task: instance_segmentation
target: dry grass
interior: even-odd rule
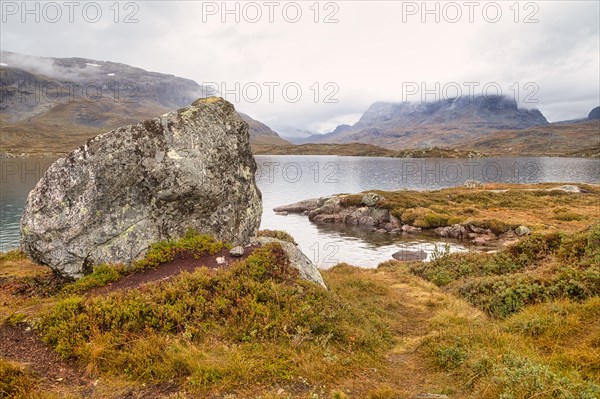
[[[59,349],[84,364],[89,377],[99,382],[90,390],[70,392],[70,397],[95,399],[156,397],[186,399],[197,397],[260,398],[406,398],[421,392],[446,394],[453,398],[591,398],[598,393],[600,378],[600,326],[598,293],[578,303],[559,298],[527,307],[503,319],[492,318],[462,299],[409,272],[412,265],[390,260],[372,271],[342,264],[322,273],[330,291],[278,274],[281,261],[276,253],[264,252],[240,267],[238,276],[204,270],[142,289],[101,297],[44,295],[42,291],[23,297],[3,291],[3,314],[24,314],[13,320],[41,325],[41,333],[50,334],[50,342],[61,342]],[[0,273],[16,281],[47,276],[43,268],[35,267],[16,252],[0,259]],[[8,368],[8,373],[16,373],[15,387],[43,393],[49,398],[64,397],[65,388]],[[576,239],[560,259],[571,259],[581,252]],[[184,316],[201,304],[213,304],[191,318]],[[21,276],[19,266],[32,269]],[[238,298],[235,307],[227,303],[231,298]],[[151,305],[141,314],[139,305]],[[263,269],[264,262],[276,262]],[[213,294],[201,294],[205,288]]]
[[[600,219],[600,185],[576,184],[589,192],[581,194],[546,190],[561,185],[556,183],[544,183],[528,185],[504,184],[486,184],[483,188],[471,189],[459,187],[430,191],[403,190],[390,192],[382,191],[374,191],[385,198],[377,206],[388,209],[403,222],[426,228],[431,228],[459,223],[476,223],[500,232],[509,228],[524,225],[535,231],[546,232],[556,231],[571,232],[578,231]],[[360,204],[362,194],[344,196],[342,205],[350,206]]]
[[[356,156],[391,157],[402,158],[465,158],[486,156],[482,153],[471,151],[465,151],[456,149],[432,148],[422,149],[390,150],[375,145],[360,143],[338,144],[326,144],[278,145],[271,145],[256,142],[252,147],[255,155],[323,155]]]

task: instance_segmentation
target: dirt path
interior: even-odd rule
[[[247,246],[245,249],[244,255],[240,257],[232,257],[227,249],[223,249],[212,255],[206,253],[196,259],[191,252],[186,252],[177,254],[174,260],[160,265],[156,268],[137,273],[130,274],[112,283],[89,292],[89,295],[101,295],[119,290],[136,288],[149,283],[168,280],[184,272],[192,272],[197,269],[202,267],[206,267],[211,270],[215,270],[227,268],[233,263],[247,258],[257,247]],[[221,258],[221,264],[216,259]]]
[[[90,391],[93,387],[93,382],[91,379],[84,377],[86,373],[74,364],[65,361],[54,351],[47,345],[43,341],[37,332],[23,324],[14,327],[3,324],[0,324],[0,356],[5,359],[23,364],[37,375],[43,377],[42,384],[56,387],[67,386],[78,391]]]
[[[0,322],[0,358],[22,365],[36,377],[39,392],[67,393],[81,398],[96,397],[105,397],[101,392],[102,381],[98,382],[94,377],[89,375],[85,369],[72,362],[62,359],[59,354],[43,341],[39,333],[25,324],[20,324],[14,327]],[[247,258],[257,247],[245,247],[245,254],[240,257],[232,257],[226,248],[213,255],[205,254],[196,259],[190,251],[178,254],[173,261],[162,264],[156,268],[128,275],[108,285],[88,292],[90,296],[101,295],[124,289],[131,289],[155,282],[168,280],[184,272],[192,272],[201,267],[206,267],[211,270],[217,270],[229,267],[232,263]],[[123,387],[123,392],[110,394],[110,397],[118,398],[141,399],[164,397],[173,391],[173,386]],[[34,288],[27,286],[25,288],[18,286],[20,295],[33,295],[37,293]],[[16,288],[9,284],[4,284],[3,289],[13,295]],[[53,276],[39,280],[44,282]]]

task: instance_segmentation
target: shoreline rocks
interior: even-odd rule
[[[412,250],[402,249],[391,255],[394,259],[402,261],[424,261],[427,257],[427,253],[423,250],[414,251]]]
[[[49,266],[62,275],[78,278],[91,271],[94,265],[104,263],[123,263],[127,265],[144,256],[150,245],[161,240],[182,237],[188,228],[236,245],[246,244],[254,237],[260,224],[262,209],[261,195],[255,183],[256,164],[250,148],[248,126],[236,112],[233,105],[222,99],[213,97],[195,101],[191,106],[167,113],[158,118],[119,128],[91,139],[84,145],[53,163],[28,197],[21,221],[21,248],[35,261]]]
[[[357,205],[341,205],[344,195],[309,199],[287,205],[274,208],[275,213],[286,212],[307,215],[310,221],[317,224],[324,224],[337,223],[368,228],[371,233],[384,234],[422,234],[429,231],[441,238],[447,238],[470,242],[476,246],[488,246],[503,242],[508,242],[531,233],[530,229],[525,226],[521,226],[517,228],[498,235],[488,228],[479,227],[473,222],[469,222],[431,229],[427,229],[403,223],[387,209],[377,207],[376,204],[383,198],[375,193],[365,193],[362,198],[361,203]]]

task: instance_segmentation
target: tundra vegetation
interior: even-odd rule
[[[144,259],[128,269],[118,265],[99,265],[91,274],[75,282],[61,280],[44,267],[34,264],[17,250],[0,256],[0,313],[2,334],[20,334],[58,357],[55,363],[29,361],[17,350],[0,361],[0,396],[15,398],[91,398],[152,397],[177,398],[212,397],[243,398],[409,398],[421,392],[444,394],[452,398],[594,398],[600,396],[600,223],[596,222],[572,231],[552,231],[533,234],[494,253],[439,253],[431,263],[388,261],[371,270],[343,264],[321,271],[329,290],[298,278],[280,245],[273,243],[257,248],[248,256],[223,269],[201,268],[163,280],[121,290],[98,290],[127,276],[144,274],[184,252],[198,257],[227,248],[227,244],[190,231],[180,240],[155,244]],[[67,367],[79,378],[52,379],[50,367]],[[291,239],[287,233],[268,231],[259,234]],[[513,200],[516,207],[528,197]]]

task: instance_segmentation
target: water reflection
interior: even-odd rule
[[[534,183],[539,182],[577,182],[600,183],[600,159],[524,157],[473,159],[405,159],[362,157],[311,156],[256,156],[258,167],[257,183],[263,194],[263,216],[261,228],[286,230],[294,236],[304,252],[322,267],[329,267],[340,261],[372,268],[380,262],[388,259],[403,246],[420,247],[430,254],[436,244],[450,243],[452,250],[462,250],[460,243],[429,237],[417,240],[410,236],[378,234],[371,233],[367,230],[343,226],[315,226],[303,215],[277,216],[272,208],[308,198],[324,196],[339,193],[353,193],[373,189],[389,190],[408,189],[432,189],[462,185],[466,180],[475,179],[484,182]],[[49,158],[0,159],[1,177],[0,202],[0,250],[4,251],[18,245],[19,220],[27,195],[54,159]]]

